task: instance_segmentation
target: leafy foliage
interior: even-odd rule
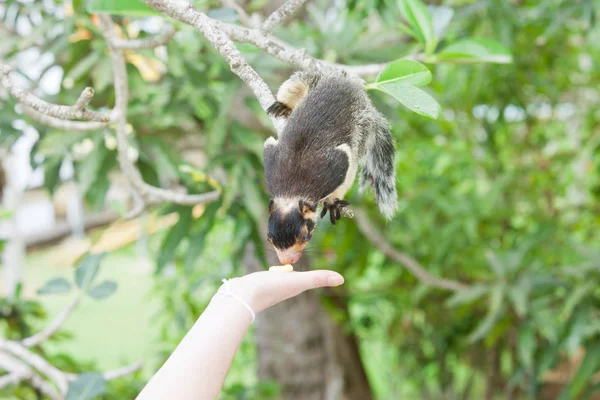
[[[369,77],[367,88],[390,96],[373,95],[378,107],[390,120],[398,147],[397,170],[401,211],[388,225],[381,221],[371,196],[350,192],[350,202],[367,208],[392,245],[416,258],[430,273],[464,282],[470,288],[453,294],[425,286],[374,248],[350,219],[332,229],[319,225],[311,246],[314,267],[334,269],[344,273],[348,311],[328,302],[333,317],[359,338],[363,359],[377,398],[484,398],[483,392],[526,398],[578,398],[598,389],[593,378],[599,369],[600,325],[598,321],[600,160],[598,97],[597,14],[591,1],[510,2],[501,0],[448,1],[442,6],[426,5],[418,0],[313,1],[302,20],[292,21],[277,34],[319,58],[347,64],[388,63],[378,77]],[[200,207],[162,207],[160,213],[176,215],[178,221],[156,237],[156,294],[165,306],[155,322],[164,345],[157,358],[163,361],[204,308],[221,277],[243,273],[243,253],[248,244],[261,243],[260,224],[265,220],[266,190],[262,173],[262,144],[271,130],[260,108],[217,53],[190,27],[177,25],[178,32],[163,53],[145,50],[128,54],[128,69],[130,89],[129,138],[139,170],[146,182],[163,187],[185,185],[192,194],[220,188],[220,201]],[[63,18],[36,4],[9,1],[12,19],[38,12],[44,17],[29,36],[40,39],[39,52],[57,55],[54,63],[63,69],[62,90],[48,99],[70,105],[85,86],[95,87],[94,108],[112,105],[111,73],[105,45],[84,2],[73,1],[74,10]],[[60,185],[59,170],[63,162],[74,161],[75,177],[90,204],[101,209],[117,164],[112,131],[77,134],[46,128],[28,120],[40,133],[32,158],[34,167],[44,169],[45,185],[51,193]],[[256,358],[252,345],[242,346],[223,395],[229,398],[276,398],[277,389],[253,376]],[[19,297],[0,300],[1,320],[9,338],[31,335],[31,323],[46,317],[41,305]],[[109,295],[117,288],[109,281],[96,282],[100,260],[89,255],[82,259],[73,283],[53,281],[44,286],[50,294],[74,287],[97,299]],[[240,44],[245,56],[274,89],[289,73],[281,63]],[[6,123],[24,118],[15,111],[13,100],[2,98],[0,110],[0,144],[9,147],[24,132],[19,124]],[[581,351],[582,361],[571,370],[572,379],[551,393],[550,372]],[[136,24],[140,15],[123,8],[109,12],[130,14],[118,19],[126,36],[147,37],[153,32]],[[29,46],[26,37],[8,37],[3,52],[7,60]],[[134,398],[138,386],[110,382],[107,390],[118,398]],[[198,5],[220,19],[233,20],[233,13],[215,1]],[[52,37],[43,34],[59,22],[65,31]],[[189,166],[194,152],[204,153],[199,166]],[[264,4],[251,1],[250,8],[260,11]],[[88,6],[107,6],[112,2],[89,2]],[[80,362],[73,361],[73,370],[82,371]],[[45,71],[31,81],[43,80]]]
[[[66,400],[92,400],[105,391],[106,383],[101,374],[95,373],[85,373],[80,375],[77,379],[70,383],[66,397]]]

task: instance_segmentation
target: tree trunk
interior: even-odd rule
[[[256,334],[258,350],[258,369],[259,379],[277,381],[281,386],[281,399],[340,400],[368,400],[372,398],[370,387],[360,357],[356,338],[352,335],[345,334],[328,316],[320,303],[320,291],[312,290],[270,308],[259,315],[256,321]],[[251,247],[246,256],[246,265],[250,272],[262,269],[254,254]],[[297,270],[310,270],[310,261],[305,254],[301,261],[293,267]]]

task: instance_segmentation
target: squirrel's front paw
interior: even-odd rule
[[[337,220],[341,219],[342,215],[352,218],[354,215],[353,211],[345,208],[351,204],[347,201],[338,199],[336,199],[331,202],[323,202],[323,208],[319,217],[323,218],[329,210],[330,217],[330,221],[334,226]]]

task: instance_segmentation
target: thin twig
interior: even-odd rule
[[[140,39],[123,39],[115,37],[111,40],[115,49],[129,49],[134,50],[155,48],[166,44],[176,33],[176,31],[172,25],[166,23],[161,33],[151,37]]]
[[[387,63],[382,63],[358,65],[348,65],[328,62],[312,57],[306,53],[306,49],[298,49],[282,41],[271,36],[267,36],[258,30],[252,29],[237,25],[230,24],[219,21],[215,21],[219,28],[237,42],[252,44],[264,52],[281,61],[302,69],[316,69],[320,70],[330,68],[341,69],[353,74],[361,76],[370,75],[375,75],[384,69]],[[408,56],[404,59],[416,59],[421,56]]]
[[[91,101],[95,93],[92,87],[86,87],[82,92],[75,104],[74,107],[78,110],[82,111],[85,110]]]
[[[72,106],[57,105],[49,103],[39,98],[23,88],[15,84],[10,77],[10,73],[13,68],[0,62],[0,84],[5,87],[14,98],[20,102],[30,107],[43,114],[62,119],[79,119],[91,121],[107,122],[111,119],[109,113],[91,111],[79,108],[80,105],[86,105],[86,100],[89,104],[88,100],[90,87],[85,89],[79,98],[78,105]]]
[[[140,360],[128,366],[127,366],[103,373],[103,376],[106,381],[114,380],[125,376],[130,375],[139,370],[143,367],[143,360]]]
[[[267,35],[271,33],[277,25],[281,24],[297,11],[307,0],[289,0],[280,7],[269,16],[262,25],[260,29],[263,34]]]
[[[61,393],[66,393],[68,386],[68,382],[66,374],[52,365],[46,360],[39,355],[29,350],[17,342],[9,341],[0,339],[0,349],[5,351],[22,360],[52,380],[57,386]]]
[[[1,368],[9,372],[10,379],[5,379],[3,382],[1,377],[0,389],[11,384],[16,384],[23,380],[27,380],[31,382],[32,386],[36,388],[51,399],[62,400],[62,397],[49,382],[47,382],[40,376],[36,373],[28,366],[23,363],[19,360],[7,354],[0,352],[0,368]],[[20,378],[16,381],[14,380]]]
[[[116,369],[102,373],[104,380],[108,381],[118,379],[132,374],[141,369],[143,366],[144,360],[140,360],[127,366]],[[76,380],[80,374],[66,373],[66,377],[68,381],[72,381]]]
[[[286,63],[302,69],[321,69],[327,65],[325,63],[308,55],[305,49],[297,49],[279,40],[264,35],[259,30],[251,29],[242,26],[230,24],[218,21],[215,21],[218,27],[232,39],[237,42],[252,44],[264,52]]]
[[[0,389],[11,385],[15,385],[19,383],[21,381],[27,378],[27,373],[20,373],[14,372],[0,377]]]
[[[32,347],[38,345],[49,338],[57,332],[67,320],[75,309],[77,308],[81,299],[81,295],[76,295],[73,301],[67,305],[49,325],[43,330],[21,341],[22,344],[26,347]]]
[[[360,230],[370,242],[388,257],[403,265],[420,281],[425,284],[443,289],[454,291],[461,291],[467,289],[468,286],[460,282],[436,277],[430,274],[412,257],[395,249],[387,240],[383,234],[376,228],[362,209],[355,209],[354,212],[357,223]]]
[[[136,190],[132,189],[133,206],[132,209],[127,212],[123,217],[128,220],[136,218],[146,209],[147,205],[139,194]]]
[[[49,116],[41,113],[26,105],[23,105],[23,113],[28,116],[33,120],[39,123],[53,128],[67,131],[86,132],[95,131],[107,127],[109,123],[92,121],[75,121],[65,120]]]

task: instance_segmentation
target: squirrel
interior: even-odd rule
[[[279,87],[275,102],[266,110],[269,115],[283,118],[285,123],[277,138],[269,137],[264,144],[264,168],[267,187],[271,197],[268,206],[268,240],[275,250],[281,264],[292,264],[298,261],[311,238],[317,223],[317,207],[322,204],[321,219],[329,212],[330,222],[334,225],[349,204],[344,197],[353,184],[360,166],[360,194],[370,185],[374,188],[376,200],[380,211],[387,220],[391,219],[396,211],[398,202],[396,188],[395,159],[395,149],[389,123],[374,107],[358,78],[350,77],[344,72],[297,71]]]

